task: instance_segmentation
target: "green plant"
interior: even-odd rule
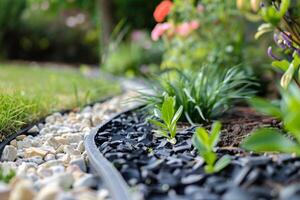
[[[198,72],[172,70],[174,71],[168,71],[158,78],[158,80],[150,84],[152,85],[154,92],[151,94],[142,92],[139,99],[147,104],[146,108],[153,110],[154,107],[161,107],[162,103],[163,103],[165,94],[176,97],[176,110],[182,105],[183,107],[183,115],[181,120],[186,121],[192,124],[195,122],[201,123],[203,122],[219,116],[224,112],[237,100],[246,99],[250,97],[254,92],[250,87],[256,85],[245,73],[245,72],[237,67],[222,70],[212,66],[202,66]]]
[[[296,81],[299,86],[300,80],[300,75],[299,71],[300,63],[300,23],[299,19],[300,3],[299,1],[281,0],[264,0],[261,9],[261,15],[265,22],[258,29],[257,33],[255,37],[258,38],[262,35],[269,32],[274,32],[274,39],[277,46],[276,51],[280,56],[275,55],[273,52],[273,47],[270,46],[268,49],[268,55],[273,59],[272,66],[284,73],[281,79],[281,85],[283,88],[287,88],[291,81]]]
[[[158,121],[153,119],[149,119],[149,122],[160,128],[160,129],[156,131],[161,135],[168,138],[171,143],[176,143],[176,139],[175,139],[177,127],[177,122],[182,114],[183,108],[181,105],[176,112],[175,114],[175,98],[167,95],[164,97],[164,101],[161,107],[158,107],[154,110],[156,110],[156,117],[157,117],[162,120]]]
[[[158,19],[167,14],[167,18],[165,22],[156,19],[158,23],[152,32],[153,40],[158,40],[159,37],[162,37],[164,43],[165,49],[161,66],[164,69],[169,68],[188,69],[196,69],[200,67],[198,63],[202,63],[219,66],[230,66],[239,64],[245,61],[245,50],[251,43],[246,44],[245,33],[245,24],[239,16],[240,14],[237,10],[234,1],[214,0],[203,0],[199,1],[193,0],[174,0],[169,13],[164,13],[166,11],[158,5],[155,14],[157,13]],[[161,9],[161,13],[157,12]]]
[[[207,173],[213,173],[221,171],[224,168],[231,162],[230,158],[226,155],[217,160],[217,156],[214,149],[218,142],[220,137],[221,126],[221,122],[215,122],[212,126],[210,134],[203,128],[201,127],[196,129],[196,130],[192,138],[192,141],[194,146],[198,151],[198,152],[205,161],[206,162],[205,171]]]
[[[2,182],[9,183],[12,178],[16,175],[16,172],[14,170],[10,170],[6,173],[4,173],[4,172],[0,167],[0,182]]]
[[[282,100],[279,102],[275,102],[271,103],[270,101],[259,98],[255,98],[250,101],[251,105],[255,108],[263,113],[277,118],[282,120],[285,129],[289,137],[282,133],[282,131],[274,128],[263,128],[256,130],[248,137],[244,140],[241,146],[247,150],[259,152],[272,152],[295,153],[300,156],[300,95],[300,90],[295,84],[291,84],[286,91],[282,91]]]

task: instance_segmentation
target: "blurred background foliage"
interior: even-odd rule
[[[100,47],[98,38],[100,33],[98,9],[100,10],[97,0],[15,0],[0,0],[0,58],[5,59],[15,59],[45,61],[49,61],[77,63],[84,63],[97,64]],[[116,0],[112,2],[112,26],[124,18],[126,24],[131,30],[136,29],[142,29],[149,30],[154,26],[154,21],[151,16],[154,9],[159,0],[150,1],[130,0]]]
[[[252,67],[248,69],[260,68],[266,64],[265,48],[260,48],[267,45],[269,39],[263,38],[258,42],[253,39],[257,26],[245,18],[245,14],[238,7],[236,1],[210,0],[174,0],[174,6],[167,20],[178,24],[187,21],[197,19],[201,27],[188,37],[175,37],[166,45],[165,40],[154,41],[149,37],[156,23],[153,17],[153,12],[161,0],[49,0],[0,0],[0,60],[26,60],[58,62],[79,64],[83,63],[96,65],[100,64],[103,69],[115,74],[131,76],[145,74],[156,71],[160,68],[170,67],[191,68],[196,69],[206,63],[217,66],[230,66],[242,63]],[[121,28],[117,25],[124,20]],[[200,13],[201,5],[204,10]]]

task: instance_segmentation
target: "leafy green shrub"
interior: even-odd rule
[[[248,87],[256,85],[242,70],[237,67],[234,67],[230,69],[223,70],[208,66],[203,66],[198,72],[186,71],[183,72],[179,71],[169,71],[158,79],[157,81],[152,83],[154,92],[151,94],[145,94],[142,92],[140,96],[140,100],[147,103],[146,108],[150,108],[151,111],[156,107],[161,107],[164,100],[165,93],[170,96],[175,96],[176,100],[176,109],[183,105],[183,115],[181,120],[190,122],[192,125],[194,121],[200,123],[221,115],[237,100],[246,99],[250,97],[255,92]]]
[[[214,150],[214,149],[218,142],[220,137],[221,126],[221,122],[215,122],[212,126],[212,128],[210,134],[203,128],[201,127],[196,129],[196,131],[193,136],[192,141],[195,148],[197,148],[198,152],[202,156],[206,163],[205,169],[206,173],[213,173],[221,171],[224,168],[230,163],[230,159],[228,156],[224,156],[217,160],[217,156]]]
[[[163,101],[162,107],[156,108],[156,117],[162,120],[163,122],[154,119],[150,119],[149,122],[161,128],[161,129],[156,131],[163,136],[168,138],[172,144],[176,143],[176,139],[175,139],[177,127],[177,122],[182,114],[183,108],[181,105],[175,114],[175,112],[174,106],[175,108],[175,99],[174,97],[170,97],[166,95],[164,98],[164,103]]]
[[[272,128],[264,128],[256,130],[247,138],[242,142],[242,147],[248,150],[259,152],[272,152],[295,153],[300,156],[300,96],[300,89],[295,85],[290,85],[287,91],[282,91],[282,99],[280,103],[276,102],[272,102],[259,98],[255,98],[250,101],[251,105],[255,108],[263,113],[277,118],[282,120],[285,129],[289,136],[288,138],[283,134],[281,130],[276,129]]]

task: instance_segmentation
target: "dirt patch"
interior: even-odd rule
[[[248,107],[235,107],[229,112],[228,112],[220,119],[223,125],[223,129],[220,142],[218,145],[221,147],[238,147],[241,141],[247,136],[254,130],[260,127],[271,127],[282,128],[280,121],[270,117],[265,116]]]

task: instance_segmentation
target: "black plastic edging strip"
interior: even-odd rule
[[[96,145],[95,141],[95,137],[99,130],[103,128],[115,118],[119,116],[124,113],[140,108],[143,105],[138,105],[119,113],[114,115],[109,119],[97,127],[92,130],[90,135],[86,136],[84,141],[85,149],[87,153],[91,166],[98,174],[103,180],[110,192],[111,197],[115,200],[133,200],[135,196],[131,192],[130,194],[130,189],[126,182],[118,171],[103,155],[99,150]]]

